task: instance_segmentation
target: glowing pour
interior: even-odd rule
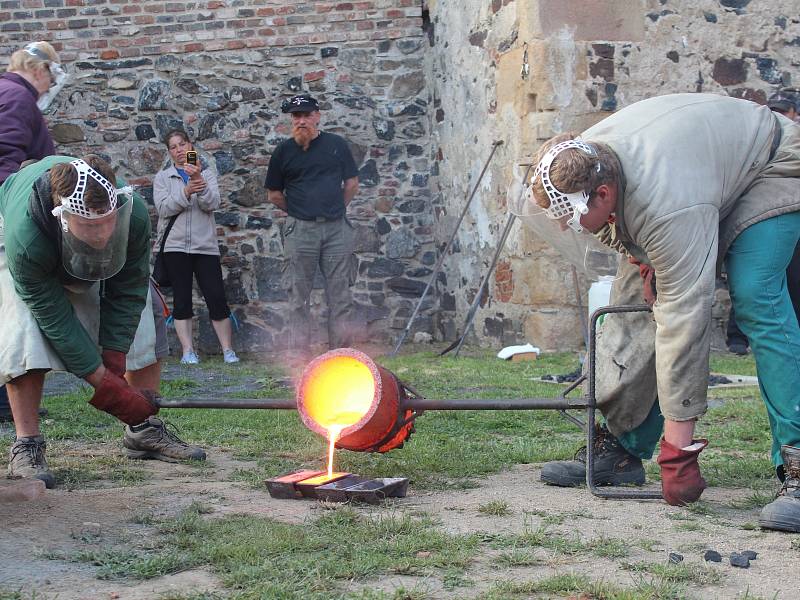
[[[341,432],[347,425],[332,425],[328,427],[329,448],[328,455],[328,465],[327,469],[328,477],[333,477],[333,462],[335,443]]]
[[[386,451],[401,446],[413,430],[412,410],[403,408],[400,403],[406,398],[405,387],[400,385],[395,376],[381,367],[360,351],[349,348],[340,348],[328,352],[314,359],[305,369],[297,389],[297,408],[304,425],[316,433],[330,440],[332,435],[331,426],[340,425],[338,436],[334,439],[335,447],[356,451]]]

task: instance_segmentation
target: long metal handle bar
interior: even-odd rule
[[[588,356],[589,363],[588,368],[589,376],[588,380],[587,411],[587,457],[586,476],[587,486],[593,495],[604,498],[633,499],[659,499],[663,498],[661,491],[621,487],[608,487],[600,488],[594,484],[595,462],[595,421],[596,399],[595,393],[596,343],[597,322],[600,317],[607,314],[633,312],[647,312],[651,310],[647,304],[640,305],[623,305],[602,307],[594,312],[591,317]]]
[[[580,409],[588,407],[584,397],[568,398],[561,396],[556,398],[528,398],[482,399],[469,398],[461,399],[449,399],[407,398],[402,403],[401,409],[424,410],[527,410],[550,409],[557,410]],[[214,400],[209,398],[171,399],[161,398],[158,403],[161,408],[205,408],[228,409],[297,409],[295,399],[265,399],[243,398]]]
[[[467,199],[450,237],[438,260],[422,293],[404,331],[398,341],[394,349],[389,356],[395,356],[409,333],[425,298],[429,290],[433,284],[438,274],[451,246],[455,239],[464,218],[494,155],[497,148],[504,143],[501,139],[493,142],[491,151],[475,184],[470,195]]]

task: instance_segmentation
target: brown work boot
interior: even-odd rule
[[[8,478],[34,478],[42,480],[45,484],[46,488],[50,489],[54,487],[55,481],[54,475],[49,470],[45,456],[46,444],[42,435],[27,437],[17,438],[9,452]]]
[[[605,425],[596,426],[596,435],[594,441],[595,460],[594,467],[594,486],[644,485],[645,473],[641,460],[627,452],[621,445],[615,436],[609,432]],[[587,448],[583,445],[576,453],[572,461],[552,461],[544,464],[539,478],[546,484],[563,487],[574,487],[584,485],[586,481]]]
[[[760,528],[800,533],[800,448],[784,445],[781,449],[781,454],[784,462],[783,466],[784,482],[774,501],[764,507],[761,512],[759,521]]]
[[[151,416],[144,423],[134,426],[126,426],[122,444],[127,450],[128,459],[154,459],[169,462],[177,462],[181,460],[205,460],[206,454],[204,450],[196,446],[189,445],[177,437],[160,418]]]

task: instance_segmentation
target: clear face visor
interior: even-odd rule
[[[107,279],[117,274],[126,262],[130,222],[133,204],[131,187],[118,191],[124,195],[120,202],[117,191],[109,182],[82,160],[76,160],[71,163],[78,171],[78,182],[70,197],[61,199],[62,204],[51,211],[60,221],[62,232],[62,263],[67,273],[78,279],[89,281],[97,281]],[[109,199],[109,209],[105,212],[99,213],[85,206],[83,199],[89,177],[93,179],[106,189]]]
[[[550,206],[542,210],[549,219],[558,220],[568,216],[567,224],[574,232],[581,233],[584,229],[580,223],[581,215],[588,213],[588,205],[589,195],[585,190],[571,193],[565,193],[558,190],[550,179],[549,172],[555,158],[563,151],[569,149],[578,149],[592,156],[597,155],[594,149],[584,142],[576,140],[568,140],[555,145],[546,153],[537,166],[530,183],[535,183],[536,179],[541,177],[543,187],[550,202]]]
[[[513,177],[507,192],[506,201],[508,210],[522,222],[525,233],[520,234],[520,243],[526,246],[543,242],[556,251],[590,280],[597,281],[602,276],[615,275],[621,255],[601,242],[585,228],[579,233],[573,229],[561,230],[559,222],[545,217],[545,210],[536,204],[533,198],[531,185],[525,185],[534,167],[530,166],[523,170],[515,164],[512,170]],[[528,238],[528,232],[532,233],[534,238]]]

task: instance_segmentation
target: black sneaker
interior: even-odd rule
[[[784,445],[780,450],[784,461],[783,470],[785,477],[783,484],[774,501],[764,507],[761,512],[759,519],[759,524],[761,528],[800,533],[800,448]]]
[[[596,427],[596,436],[594,442],[595,459],[594,463],[595,485],[602,486],[615,485],[643,485],[645,481],[645,472],[641,460],[627,452],[620,444],[616,437],[609,432],[605,425]],[[542,469],[540,477],[543,482],[552,485],[564,487],[577,487],[586,483],[586,455],[587,449],[584,445],[576,453],[573,461],[554,461],[546,463]]]

